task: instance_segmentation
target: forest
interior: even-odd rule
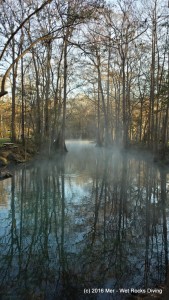
[[[90,300],[169,299],[169,90],[169,2],[164,0],[0,0],[0,225],[0,299],[29,300]]]
[[[1,84],[0,99],[0,138],[9,137],[12,142],[21,141],[24,146],[27,139],[31,139],[40,147],[46,145],[49,152],[53,145],[62,151],[66,150],[65,139],[74,138],[95,140],[97,145],[102,146],[116,145],[126,148],[136,144],[147,148],[164,159],[167,151],[169,130],[168,123],[169,97],[169,12],[168,1],[154,0],[149,1],[121,0],[104,1],[100,0],[49,0],[45,1],[21,0],[1,0],[0,7],[0,80]]]

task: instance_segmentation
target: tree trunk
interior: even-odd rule
[[[39,145],[41,144],[41,117],[40,102],[41,102],[40,98],[39,83],[40,83],[38,70],[37,66],[37,62],[35,58],[35,52],[33,48],[32,50],[32,54],[33,62],[35,70],[36,78],[36,93],[37,107],[36,124],[36,138]]]
[[[52,132],[52,140],[54,140],[57,135],[57,119],[59,115],[59,110],[61,106],[59,99],[61,98],[59,94],[59,87],[60,89],[59,85],[61,80],[61,71],[60,73],[61,68],[61,64],[63,56],[63,51],[64,47],[62,47],[60,58],[58,63],[57,74],[57,78],[55,91],[54,102],[54,118]]]
[[[98,94],[97,109],[97,143],[96,141],[97,145],[98,146],[102,146],[101,132],[99,131],[101,131],[100,116],[100,92],[99,83],[99,79],[98,82]]]
[[[12,114],[11,131],[11,138],[12,142],[16,142],[16,120],[15,103],[16,86],[17,67],[17,65],[13,64],[12,71]],[[15,57],[15,47],[14,38],[12,41],[12,59],[14,63]]]
[[[22,126],[21,124],[22,129],[21,132],[21,136],[23,147],[25,144],[25,111],[24,107],[25,109],[24,96],[24,77],[23,62],[23,57],[21,60],[21,80],[22,96],[22,107],[21,120]],[[22,47],[21,48],[22,50]]]
[[[61,138],[60,143],[61,151],[67,151],[65,143],[65,138],[66,120],[66,110],[67,92],[67,50],[68,44],[67,37],[68,39],[68,34],[66,34],[64,38],[64,70],[64,75],[63,98],[63,118],[62,123]]]
[[[126,82],[125,65],[125,57],[123,57],[122,62],[122,99],[123,115],[123,147],[126,148],[127,148],[128,144],[128,130],[127,117],[127,113],[126,108],[127,110],[126,103]]]
[[[50,41],[46,43],[47,53],[47,61],[46,78],[46,84],[45,101],[45,138],[49,139],[49,100],[50,84],[50,67],[51,51],[51,45]]]
[[[97,60],[97,64],[98,80],[99,90],[100,90],[102,102],[103,107],[104,119],[105,135],[105,145],[106,147],[109,143],[108,136],[108,126],[107,113],[105,99],[103,90],[101,77],[100,64],[100,56],[97,50],[96,51]]]

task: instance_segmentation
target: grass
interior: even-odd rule
[[[10,142],[10,138],[0,138],[0,147],[4,144],[2,143]]]

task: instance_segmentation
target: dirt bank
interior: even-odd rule
[[[0,148],[0,180],[11,177],[12,175],[12,169],[20,164],[25,163],[29,161],[34,157],[37,152],[37,150],[34,144],[32,143],[27,144],[29,145],[24,146],[18,143],[12,143],[8,142],[10,143],[4,143]]]

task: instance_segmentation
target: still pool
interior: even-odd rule
[[[134,290],[143,290],[147,294],[150,289],[154,291],[154,294],[159,295],[160,286],[166,282],[168,266],[168,251],[169,201],[168,197],[169,187],[169,171],[165,169],[160,169],[152,163],[151,158],[129,153],[122,153],[117,149],[98,149],[94,144],[86,142],[68,142],[67,146],[69,151],[64,157],[57,156],[52,159],[40,159],[34,164],[20,168],[14,172],[14,177],[0,182],[0,299],[4,300],[11,299],[23,300],[42,299],[49,300],[62,299],[70,300],[83,299],[125,299]]]

